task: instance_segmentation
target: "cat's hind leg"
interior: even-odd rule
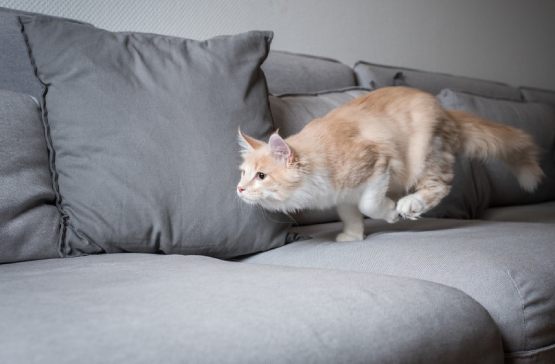
[[[364,237],[363,232],[364,234],[363,216],[358,209],[356,205],[352,204],[339,204],[337,207],[337,211],[339,216],[343,222],[344,225],[343,230],[341,233],[336,236],[336,241],[354,241],[363,240]]]
[[[426,169],[415,185],[414,192],[398,200],[396,209],[400,216],[406,219],[414,220],[418,218],[423,214],[439,204],[442,199],[450,192],[452,182],[454,175],[453,171],[454,157],[452,154],[444,153],[441,158],[432,160],[426,165]]]

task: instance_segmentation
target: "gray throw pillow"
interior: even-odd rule
[[[449,194],[443,198],[439,205],[424,214],[423,217],[442,218],[465,219],[476,219],[480,218],[489,205],[490,199],[490,187],[487,174],[482,165],[481,162],[469,159],[459,155],[456,159],[454,167],[455,174]]]
[[[40,84],[34,75],[25,42],[20,30],[21,26],[19,22],[17,13],[0,8],[0,88],[24,93],[32,95],[39,98],[41,89]]]
[[[490,161],[485,164],[487,173],[491,186],[490,206],[502,206],[534,203],[555,200],[555,108],[547,104],[520,102],[493,99],[455,92],[447,89],[438,94],[438,98],[444,107],[470,112],[500,123],[516,127],[528,133],[532,136],[542,152],[540,162],[542,168],[546,176],[535,192],[531,194],[521,189],[516,179],[505,165],[498,161]]]
[[[21,32],[21,25],[19,21],[19,16],[30,17],[36,16],[40,14],[10,9],[0,7],[0,88],[31,95],[40,99],[41,91],[41,86],[34,73],[29,57],[23,34]],[[75,20],[48,16],[49,18],[81,23]]]
[[[270,105],[275,125],[283,136],[289,136],[298,132],[312,119],[323,116],[333,109],[355,98],[368,93],[369,89],[355,88],[347,88],[339,90],[305,94],[288,94],[277,96],[270,96]],[[459,158],[456,165],[456,175],[451,193],[435,208],[427,213],[427,217],[466,218],[476,218],[488,207],[488,197],[487,180],[483,171],[467,159]],[[338,221],[339,217],[334,209],[321,211],[315,210],[307,210],[291,216],[295,223],[299,225],[305,225]]]
[[[63,216],[63,254],[70,255],[109,252],[151,252],[207,255],[226,258],[273,248],[284,244],[288,224],[283,216],[264,213],[240,203],[235,191],[240,160],[237,133],[239,127],[256,137],[266,138],[272,130],[265,79],[260,67],[268,53],[272,36],[270,32],[253,32],[198,41],[159,35],[126,32],[116,33],[84,25],[37,17],[21,20],[38,77],[46,88],[43,100],[43,117],[48,127],[53,156],[52,163]]]
[[[49,169],[47,148],[38,105],[29,95],[0,89],[0,263],[59,257],[58,246],[60,235],[60,216],[55,204],[56,198]]]

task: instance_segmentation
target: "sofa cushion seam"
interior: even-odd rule
[[[35,76],[42,87],[40,104],[41,114],[41,120],[43,128],[44,136],[48,152],[48,159],[49,169],[52,180],[52,185],[55,195],[55,204],[60,217],[60,228],[61,232],[58,242],[58,252],[62,257],[66,257],[66,242],[67,226],[69,217],[62,207],[62,197],[59,190],[58,179],[58,173],[55,167],[55,150],[54,150],[50,133],[50,127],[47,118],[47,112],[45,99],[48,91],[48,87],[42,80],[39,75],[38,68],[31,48],[30,41],[25,31],[25,26],[22,17],[18,16],[17,18],[20,25],[20,30],[23,37],[31,65]]]
[[[528,322],[526,316],[525,305],[525,301],[523,296],[520,291],[516,282],[510,271],[507,268],[506,272],[516,291],[520,300],[520,304],[522,316],[523,335],[524,341],[524,349],[528,348],[528,334],[527,336],[528,330],[527,331]]]
[[[512,352],[508,352],[504,354],[505,358],[524,358],[535,357],[539,355],[541,355],[545,352],[555,351],[555,343],[552,343],[552,344],[544,346],[534,349],[519,351]]]

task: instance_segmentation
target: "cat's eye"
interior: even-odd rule
[[[261,179],[259,180],[264,180],[266,176],[267,175],[261,172],[257,172],[257,178]]]

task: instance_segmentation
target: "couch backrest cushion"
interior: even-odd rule
[[[327,58],[292,53],[280,51],[271,51],[262,68],[266,76],[270,93],[276,95],[288,93],[306,93],[317,92],[342,88],[356,86],[356,80],[352,68],[335,60]]]
[[[435,95],[445,88],[477,95],[495,98],[513,100],[521,100],[522,98],[519,89],[502,83],[482,80],[439,73],[422,71],[406,68],[380,65],[359,61],[354,66],[358,84],[363,87],[378,88],[388,86],[407,86],[417,88],[426,91]]]
[[[57,192],[61,196],[65,234],[63,254],[68,255],[108,252],[152,252],[207,255],[224,258],[257,252],[284,244],[287,225],[283,216],[273,216],[247,205],[236,196],[240,160],[237,132],[238,128],[258,138],[266,138],[273,130],[267,98],[267,88],[260,66],[268,54],[272,33],[252,32],[231,36],[216,37],[202,42],[173,37],[140,33],[115,33],[85,25],[38,17],[22,21],[39,79],[49,88],[43,99],[43,117],[49,128]]]
[[[493,99],[455,92],[451,90],[443,90],[437,97],[445,108],[467,111],[494,121],[521,129],[530,134],[542,151],[541,160],[541,166],[546,176],[536,191],[531,194],[521,189],[516,179],[505,165],[498,161],[491,161],[486,163],[486,168],[491,185],[491,206],[502,206],[534,203],[555,200],[555,108],[547,104],[520,102]]]
[[[270,104],[275,125],[284,137],[297,133],[312,119],[323,116],[333,109],[355,98],[368,93],[369,89],[355,88],[349,88],[340,90],[306,94],[290,94],[278,96],[270,96]],[[427,217],[477,218],[487,207],[488,186],[486,174],[474,163],[466,159],[457,159],[455,178],[451,193],[443,200],[441,204],[426,214]],[[333,209],[324,211],[305,211],[292,216],[297,224],[304,225],[329,222],[338,220],[337,212]]]
[[[547,103],[555,106],[555,91],[546,90],[540,89],[535,88],[521,87],[521,92],[523,96],[526,101],[535,102]]]
[[[56,197],[53,188],[49,168],[47,148],[38,104],[28,95],[0,89],[0,263],[16,262],[26,260],[58,257],[58,246],[60,235],[60,216],[55,204]]]

